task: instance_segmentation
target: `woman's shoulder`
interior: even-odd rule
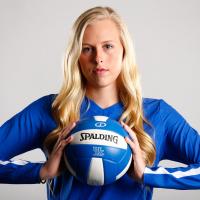
[[[149,116],[159,114],[163,115],[161,114],[174,110],[164,99],[152,98],[148,98],[144,97],[143,100],[143,109],[145,116]]]
[[[143,105],[143,108],[145,112],[153,111],[157,111],[159,110],[161,101],[164,101],[161,99],[151,98],[143,97],[142,101]]]
[[[47,94],[49,95],[45,95],[38,98],[31,103],[34,104],[40,105],[41,103],[41,105],[46,104],[52,104],[54,100],[55,99],[57,94]]]
[[[148,97],[144,97],[142,98],[143,104],[147,105],[150,104],[158,104],[162,101],[165,101],[162,99]]]
[[[163,99],[149,98],[143,98],[143,109],[145,117],[150,118],[154,118],[159,116],[160,117],[165,120],[170,119],[168,118],[173,118],[174,122],[176,118],[176,120],[182,120],[182,116],[181,115],[173,106]]]
[[[165,107],[170,107],[170,106],[166,101],[166,100],[159,98],[161,99],[155,98],[150,98],[144,97],[142,98],[143,108],[148,109],[159,109]]]
[[[52,104],[56,96],[56,94],[47,94],[49,95],[42,96],[38,98],[37,98],[30,103],[25,109],[40,109],[38,110],[43,109],[41,110],[45,109],[45,110],[47,109],[48,110],[52,108]]]
[[[56,96],[56,94],[49,94],[35,99],[20,112],[16,115],[28,115],[36,118],[40,116],[49,115],[51,115],[52,108],[52,104]]]
[[[31,120],[34,122],[41,124],[43,132],[47,133],[49,132],[56,127],[56,122],[55,124],[54,118],[52,114],[52,104],[57,95],[58,94],[49,94],[38,98],[28,105],[22,112],[23,115],[23,113],[27,116],[31,117]]]

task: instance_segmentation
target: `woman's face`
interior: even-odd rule
[[[108,19],[100,20],[96,21],[90,25],[88,25],[84,33],[82,44],[82,50],[81,54],[79,58],[79,64],[82,72],[84,76],[87,81],[87,87],[100,88],[110,86],[116,86],[116,81],[121,71],[123,55],[123,47],[120,40],[119,32],[114,22]]]

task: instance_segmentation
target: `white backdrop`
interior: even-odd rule
[[[50,0],[0,0],[0,96],[0,125],[37,98],[50,93],[57,93],[60,87],[62,79],[62,60],[70,29],[73,22],[84,10],[97,5],[107,5],[115,8],[126,22],[133,37],[137,60],[142,78],[143,95],[146,97],[163,98],[180,112],[190,123],[195,129],[200,130],[200,110],[199,106],[200,98],[200,79],[199,81],[200,65],[200,1],[196,0],[170,0],[166,1],[154,0],[104,1],[106,0],[92,1],[86,0],[82,1],[74,0],[73,1],[61,0],[56,1]],[[0,184],[0,199],[6,200],[17,199],[42,200],[46,199],[45,185],[8,185]],[[173,198],[179,200],[191,199],[195,200],[199,199],[200,194],[200,190],[192,191],[184,191],[155,189],[153,200],[163,200]],[[44,157],[40,150],[35,151],[22,155],[22,157],[33,161],[44,160]],[[174,166],[178,163],[167,162],[160,163],[166,166]]]

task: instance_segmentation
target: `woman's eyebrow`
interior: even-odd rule
[[[114,41],[112,40],[107,40],[100,43],[102,44],[111,42],[114,43]],[[87,43],[82,43],[82,45],[86,45],[93,46],[92,44],[85,42]]]

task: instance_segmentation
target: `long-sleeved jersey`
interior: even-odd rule
[[[156,158],[153,167],[145,167],[143,183],[139,183],[135,181],[126,174],[123,177],[111,184],[103,186],[89,186],[78,181],[70,174],[68,170],[64,171],[61,175],[51,180],[51,185],[47,184],[47,194],[48,200],[68,200],[85,199],[94,200],[98,199],[102,200],[113,199],[126,200],[133,199],[148,200],[152,199],[153,187],[163,188],[186,189],[200,189],[200,136],[186,121],[180,114],[163,100],[143,98],[143,108],[145,117],[151,125],[144,123],[144,129],[154,140],[156,148]],[[45,138],[52,130],[56,128],[56,124],[51,113],[51,105],[56,95],[49,95],[39,99],[32,103],[5,123],[0,128],[0,183],[13,183],[17,184],[40,183],[39,173],[43,163],[33,163],[19,160],[13,161],[12,157],[33,149],[38,148],[43,149],[43,143]],[[80,118],[83,118],[96,115],[105,115],[118,121],[123,111],[123,104],[119,102],[107,108],[103,109],[90,99],[85,97],[80,110],[81,114]],[[159,162],[165,159],[176,161],[186,164],[188,167],[166,168],[158,166]]]

